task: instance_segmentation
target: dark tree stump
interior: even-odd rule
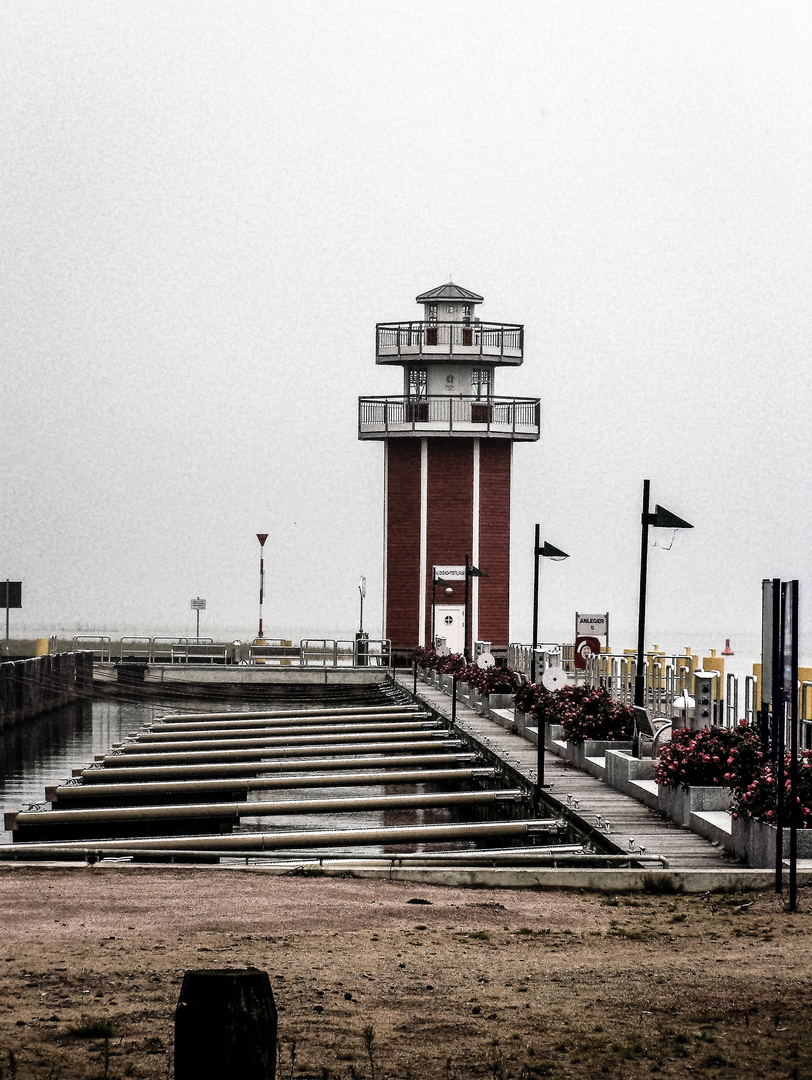
[[[277,1013],[268,974],[255,968],[241,969],[186,970],[175,1015],[175,1079],[180,1080],[275,1080]]]

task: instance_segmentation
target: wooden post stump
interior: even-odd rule
[[[175,1079],[182,1080],[275,1080],[277,1013],[268,974],[254,968],[238,970],[224,969],[189,970],[185,972],[175,1016]]]

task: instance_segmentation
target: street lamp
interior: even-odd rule
[[[569,554],[546,542],[541,546],[540,539],[540,525],[535,524],[534,558],[533,631],[530,680],[532,684],[536,682],[536,669],[537,665],[536,650],[538,642],[538,614],[539,606],[538,602],[539,584],[539,558],[544,557],[559,560],[569,558]]]
[[[269,534],[256,534],[258,540],[260,545],[260,576],[259,599],[259,612],[258,639],[264,639],[263,628],[263,612],[264,590],[264,546]]]
[[[473,577],[487,577],[486,573],[480,569],[470,565],[470,556],[466,554],[465,565],[465,583],[464,606],[464,654],[467,659],[470,654],[468,649],[469,625],[469,602],[470,596],[469,579]]]
[[[634,701],[635,706],[644,707],[646,702],[646,677],[643,670],[644,658],[648,541],[648,530],[650,526],[661,528],[682,529],[694,528],[691,524],[659,505],[655,505],[655,512],[650,514],[650,480],[645,478],[643,488],[642,525],[638,627],[637,660]]]

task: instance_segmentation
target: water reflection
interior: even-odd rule
[[[154,719],[176,710],[164,703],[103,700],[73,704],[34,720],[25,721],[0,733],[0,803],[4,812],[18,810],[44,801],[46,788],[69,779],[73,770],[87,767],[95,757],[104,755],[115,744],[144,729]],[[477,819],[469,807],[450,807],[393,808],[345,813],[337,811],[315,814],[255,815],[242,818],[238,831],[281,833],[439,824]],[[435,789],[432,785],[399,783],[256,791],[249,796],[249,802],[295,801],[358,798],[403,794],[429,794]],[[359,847],[340,846],[323,849],[331,857],[357,857],[477,846],[471,841],[438,843],[413,842]],[[290,850],[267,857],[313,859],[315,850]],[[184,702],[183,712],[212,710],[209,702]],[[245,705],[217,703],[217,711],[243,711]],[[12,834],[4,830],[1,843],[11,843]],[[359,759],[358,772],[367,771]]]

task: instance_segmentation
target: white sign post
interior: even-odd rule
[[[590,637],[603,638],[607,647],[609,642],[608,633],[609,614],[584,614],[576,612],[575,638]]]
[[[196,612],[196,638],[199,643],[199,633],[200,621],[200,611],[206,609],[206,599],[197,598],[191,600],[191,609]]]

